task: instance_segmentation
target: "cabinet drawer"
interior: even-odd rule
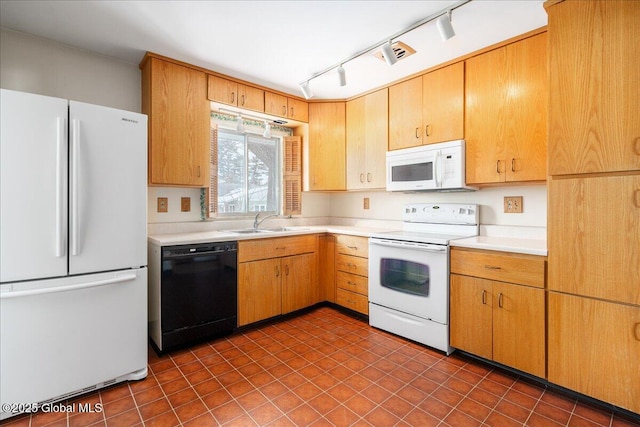
[[[338,288],[336,291],[336,300],[337,304],[355,311],[359,312],[363,314],[368,315],[368,299],[366,296],[362,295],[342,289]]]
[[[343,254],[352,255],[361,257],[368,258],[368,238],[364,237],[347,235],[338,235],[336,238],[336,244],[337,252]]]
[[[336,257],[336,270],[354,274],[366,277],[368,276],[368,259],[338,253]]]
[[[243,262],[261,259],[267,259],[305,253],[316,252],[317,235],[305,235],[303,236],[297,236],[262,239],[238,242],[238,262]]]
[[[470,276],[543,288],[545,284],[545,278],[546,262],[545,258],[540,256],[486,251],[466,250],[455,248],[451,249],[451,273],[455,273]]]
[[[368,295],[368,281],[367,277],[360,276],[348,273],[342,271],[338,271],[336,278],[336,284],[337,288],[340,288],[364,295]]]

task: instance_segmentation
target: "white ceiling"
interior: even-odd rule
[[[274,89],[300,96],[299,83],[357,53],[456,3],[450,0],[408,1],[267,1],[152,1],[0,0],[0,26],[32,34],[136,64],[150,51]],[[506,39],[546,25],[547,17],[540,0],[474,0],[453,11],[452,22],[457,35],[444,43],[440,38],[434,20],[398,38],[418,51],[391,67],[368,53],[345,64],[348,85],[341,87],[334,69],[310,82],[315,99],[347,98]]]

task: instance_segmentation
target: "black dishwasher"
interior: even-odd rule
[[[235,329],[237,322],[237,241],[174,246],[166,246],[162,248],[161,297],[160,305],[161,311],[162,351],[183,347],[206,339],[231,333]]]

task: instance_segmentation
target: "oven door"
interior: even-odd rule
[[[449,247],[445,245],[428,244],[375,238],[369,238],[369,299],[373,303],[434,321],[443,324],[448,324],[448,284],[449,266],[448,261]]]

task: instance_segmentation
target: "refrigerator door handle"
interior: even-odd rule
[[[137,274],[133,273],[109,279],[101,280],[92,282],[66,286],[62,286],[50,288],[25,290],[23,291],[8,292],[0,294],[0,299],[6,299],[31,296],[78,290],[114,284],[136,280]]]
[[[80,156],[79,152],[80,148],[80,121],[75,118],[72,122],[72,147],[71,170],[71,215],[70,219],[71,229],[71,254],[76,257],[80,252],[79,235],[79,187],[78,189],[79,181],[78,177],[79,167],[79,160]]]
[[[65,256],[65,221],[64,214],[65,208],[64,204],[65,184],[65,174],[66,170],[64,145],[66,141],[66,122],[64,117],[57,117],[57,124],[56,159],[56,233],[55,256],[59,258]]]

